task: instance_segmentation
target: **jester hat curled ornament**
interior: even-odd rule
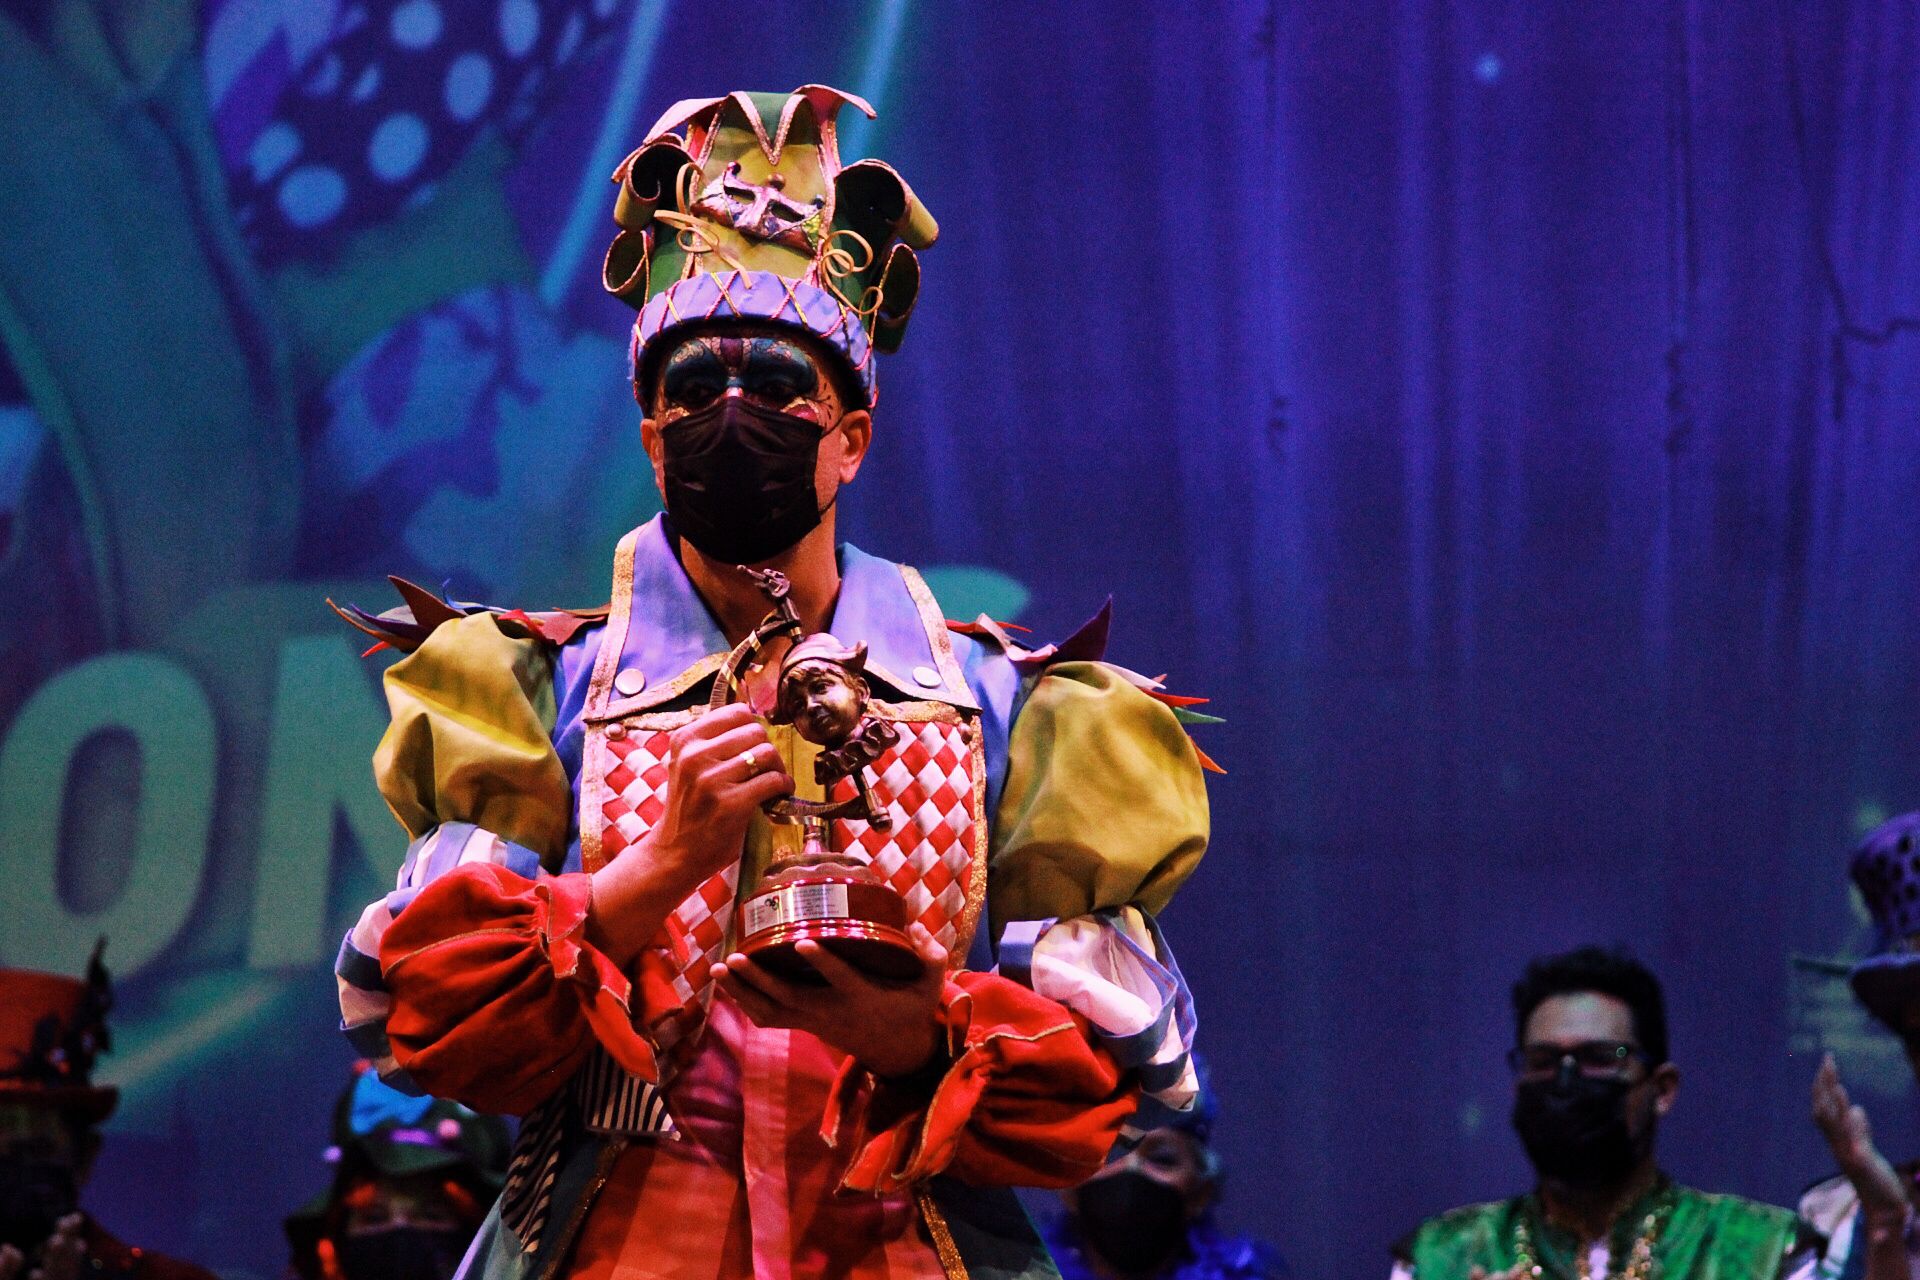
[[[938,225],[902,177],[882,161],[867,159],[842,167],[838,146],[836,116],[848,104],[874,118],[874,110],[857,96],[824,85],[804,85],[788,94],[736,92],[722,97],[683,100],[670,108],[615,171],[617,236],[605,257],[604,287],[639,311],[630,345],[635,395],[644,402],[664,336],[689,326],[736,320],[786,325],[809,335],[843,361],[847,387],[867,409],[878,400],[873,355],[897,350],[917,295],[920,271],[915,251],[933,244]]]

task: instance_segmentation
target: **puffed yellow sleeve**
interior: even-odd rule
[[[1197,751],[1174,713],[1105,663],[1076,661],[1049,666],[1038,678],[1010,729],[1008,767],[991,848],[990,915],[995,938],[1007,921],[1081,917],[1101,909],[1138,903],[1151,913],[1160,912],[1197,865],[1208,843],[1209,807]]]
[[[415,839],[445,822],[469,822],[538,854],[545,865],[557,866],[567,851],[570,802],[569,782],[550,737],[556,716],[551,657],[540,641],[504,635],[493,616],[482,613],[451,620],[437,627],[415,651],[386,671],[384,682],[392,720],[373,758],[377,784],[394,815]]]

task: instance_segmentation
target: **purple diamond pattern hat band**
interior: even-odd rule
[[[739,319],[781,324],[799,328],[824,341],[846,359],[859,380],[870,406],[878,398],[871,342],[858,316],[835,295],[804,281],[769,272],[734,270],[699,274],[681,280],[649,299],[633,325],[630,353],[634,382],[641,382],[643,353],[659,336],[679,327],[720,319]]]

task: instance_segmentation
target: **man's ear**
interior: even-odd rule
[[[839,483],[843,485],[852,482],[858,474],[871,442],[872,424],[870,412],[862,408],[843,413],[837,428],[843,435],[845,442],[839,468]]]
[[[649,458],[657,489],[664,499],[664,444],[661,429],[656,419],[650,415],[643,418],[640,424],[643,448]]]
[[[1655,1093],[1654,1103],[1656,1115],[1663,1117],[1670,1111],[1677,1097],[1681,1080],[1681,1073],[1673,1063],[1667,1062],[1655,1069],[1651,1077]]]

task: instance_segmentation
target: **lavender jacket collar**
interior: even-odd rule
[[[616,565],[614,611],[593,649],[617,640],[622,648],[611,670],[616,678],[604,707],[582,707],[586,719],[598,720],[627,715],[678,698],[716,671],[729,647],[709,609],[695,591],[674,550],[662,518],[657,518],[631,533],[630,568],[624,547]],[[867,644],[869,677],[899,698],[936,700],[976,712],[980,706],[956,659],[940,609],[916,571],[842,544],[837,552],[843,581],[829,629],[843,642]]]

